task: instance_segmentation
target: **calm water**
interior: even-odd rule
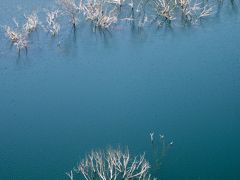
[[[23,54],[19,58],[16,51],[4,37],[3,31],[0,35],[0,180],[51,180],[67,179],[64,173],[72,168],[86,153],[92,149],[118,145],[127,146],[134,155],[145,151],[151,160],[151,145],[149,141],[149,132],[164,133],[169,141],[174,140],[175,144],[168,154],[159,173],[160,177],[165,180],[200,180],[240,180],[239,164],[240,160],[240,49],[240,19],[237,8],[233,8],[227,2],[220,15],[206,22],[202,26],[185,28],[177,27],[165,29],[147,28],[142,31],[133,30],[128,26],[120,26],[110,33],[93,33],[88,24],[82,22],[76,31],[75,36],[70,26],[64,26],[59,37],[54,39],[40,30],[32,35],[30,47],[27,56]],[[51,7],[53,3],[46,0],[37,1],[33,0],[2,0],[0,6],[0,25],[9,24],[13,15],[21,20],[23,12],[29,12],[33,9],[41,9],[41,7]]]

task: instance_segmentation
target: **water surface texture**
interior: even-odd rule
[[[66,24],[58,37],[53,38],[40,30],[31,35],[31,40],[28,54],[21,53],[20,57],[1,31],[0,38],[0,180],[55,180],[67,179],[65,172],[71,169],[88,152],[92,149],[118,145],[127,146],[134,155],[144,152],[151,154],[151,146],[149,132],[154,131],[157,138],[159,133],[164,133],[169,141],[174,140],[174,144],[167,156],[159,172],[160,179],[167,180],[240,180],[239,164],[240,160],[240,130],[240,21],[238,9],[227,2],[220,15],[210,19],[199,26],[187,27],[159,28],[145,28],[140,31],[131,29],[130,26],[120,26],[108,33],[93,32],[88,23],[80,23],[74,35],[71,25]],[[13,16],[21,19],[23,12],[30,12],[34,9],[38,10],[44,7],[51,7],[54,3],[47,0],[21,0],[2,0],[0,7],[0,25],[10,24]]]

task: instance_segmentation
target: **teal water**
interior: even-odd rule
[[[228,2],[220,14],[204,22],[201,26],[166,28],[159,29],[152,27],[140,31],[132,30],[130,26],[120,26],[108,33],[93,32],[88,24],[81,22],[74,34],[70,26],[64,26],[58,38],[53,38],[41,31],[32,34],[28,55],[23,54],[19,57],[15,49],[4,37],[3,31],[0,35],[0,180],[38,180],[67,179],[65,172],[70,170],[89,150],[97,148],[104,148],[110,145],[115,146],[128,146],[132,154],[147,153],[147,157],[151,160],[151,146],[149,132],[164,133],[169,141],[174,140],[174,145],[167,155],[161,168],[158,173],[160,179],[173,180],[177,179],[190,180],[240,180],[239,164],[240,160],[240,130],[240,26],[240,20],[237,6],[233,8]],[[53,3],[46,0],[36,1],[2,0],[0,7],[0,25],[9,24],[13,15],[20,19],[23,12],[44,7],[51,7]]]

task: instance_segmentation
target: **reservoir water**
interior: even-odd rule
[[[93,32],[88,23],[80,22],[75,31],[67,24],[63,26],[59,35],[55,38],[41,30],[32,34],[27,55],[22,51],[20,57],[16,50],[5,37],[3,31],[0,32],[0,180],[55,180],[67,179],[65,172],[70,170],[85,154],[93,149],[105,148],[109,146],[127,146],[132,154],[138,154],[146,152],[146,158],[151,160],[151,146],[149,133],[155,131],[156,138],[163,133],[169,142],[173,140],[174,144],[166,156],[158,172],[159,179],[166,180],[240,180],[239,164],[240,160],[240,49],[240,19],[238,6],[232,6],[227,0],[221,13],[195,26],[187,27],[178,26],[158,28],[153,26],[140,29],[134,29],[129,25],[120,25],[115,27],[108,32]],[[52,7],[55,2],[46,0],[39,1],[35,0],[2,0],[0,6],[0,25],[11,24],[13,16],[21,21],[24,12]]]

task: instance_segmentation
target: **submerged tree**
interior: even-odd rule
[[[156,18],[158,25],[163,25],[161,24],[168,22],[166,23],[170,23],[173,20],[175,19],[174,13],[175,5],[172,4],[171,1],[165,0],[154,0],[154,8],[157,15]],[[159,20],[160,18],[160,22]]]
[[[145,158],[145,154],[138,156],[133,157],[132,158],[127,148],[124,152],[119,148],[117,149],[110,148],[105,151],[93,151],[89,154],[85,156],[87,157],[81,161],[74,170],[74,173],[81,174],[84,179],[89,180],[97,180],[95,179],[104,180],[128,180],[133,179],[146,180],[151,178],[151,176],[148,171],[149,171],[150,166],[148,162]],[[73,170],[66,174],[72,180],[74,177]]]
[[[58,0],[57,2],[64,14],[67,14],[65,15],[69,16],[71,24],[72,24],[75,29],[76,27],[76,26],[79,20],[78,16],[80,12],[80,2],[78,6],[75,0]]]
[[[37,28],[37,27],[39,24],[38,16],[37,16],[36,12],[33,12],[33,13],[27,16],[28,15],[24,15],[24,16],[26,20],[25,25],[24,23],[23,28],[25,32],[26,33],[28,34],[34,32]]]
[[[5,36],[10,40],[13,45],[15,45],[19,53],[20,53],[21,49],[25,49],[27,53],[28,44],[27,37],[26,38],[26,33],[24,33],[20,28],[19,30],[19,26],[16,20],[14,18],[13,20],[16,26],[16,28],[13,28],[9,26],[5,26],[4,28],[5,32]]]
[[[46,19],[47,25],[45,29],[47,30],[45,31],[51,32],[49,33],[53,36],[55,36],[59,33],[60,29],[60,25],[57,21],[58,16],[59,18],[60,12],[59,10],[55,10],[53,11],[47,11],[47,15]]]
[[[173,145],[174,143],[173,141],[167,142],[165,136],[163,134],[159,134],[159,137],[157,138],[154,137],[154,133],[152,131],[150,134],[150,138],[152,146],[153,154],[153,162],[154,160],[153,166],[154,170],[159,170],[168,152]]]
[[[93,1],[89,0],[86,4],[82,3],[81,4],[81,11],[83,14],[86,20],[91,22],[94,26],[94,27],[102,29],[107,29],[113,24],[117,23],[118,21],[119,8],[115,5],[114,5],[110,7],[112,8],[108,7],[108,3],[110,2],[98,1]],[[108,11],[107,6],[109,9]]]

